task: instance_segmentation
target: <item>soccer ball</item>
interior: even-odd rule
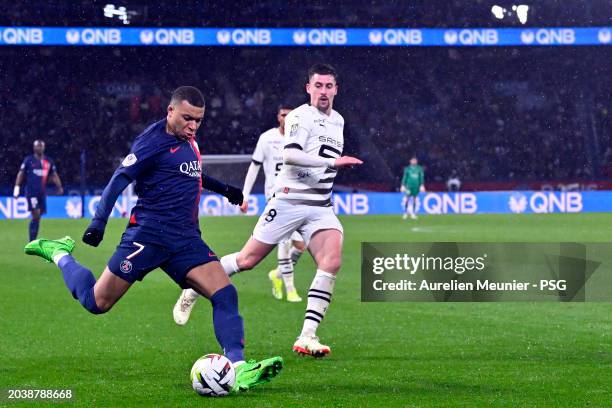
[[[234,367],[227,357],[217,354],[207,354],[198,359],[194,364],[190,373],[190,378],[194,391],[203,396],[209,396],[216,397],[228,395],[235,383],[236,375]]]

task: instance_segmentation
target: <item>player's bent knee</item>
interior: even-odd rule
[[[253,255],[247,255],[245,256],[239,256],[237,259],[237,264],[241,271],[251,270],[252,269],[258,264],[260,259],[257,256]]]
[[[317,264],[318,269],[320,269],[335,275],[339,271],[341,267],[341,260],[340,256],[327,256],[322,259]]]

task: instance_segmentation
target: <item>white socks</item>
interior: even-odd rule
[[[70,255],[69,254],[69,253],[64,251],[60,252],[57,253],[57,254],[53,256],[53,261],[57,266],[59,262],[64,256]]]
[[[289,256],[291,260],[293,265],[295,266],[304,251],[297,249],[293,244],[289,250]]]
[[[290,257],[289,253],[290,253],[289,249],[292,245],[290,240],[284,241],[278,244],[278,273],[282,278],[287,292],[291,292],[295,291],[294,280],[294,275],[293,264]]]
[[[220,260],[220,262],[225,272],[229,276],[231,276],[240,271],[240,270],[237,264],[237,258],[238,252],[236,252],[231,254],[223,256]]]
[[[335,281],[335,276],[327,272],[317,269],[317,272],[310,287],[308,294],[307,310],[306,311],[301,336],[315,336],[318,327],[324,317],[332,297]]]

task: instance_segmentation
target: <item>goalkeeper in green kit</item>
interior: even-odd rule
[[[405,193],[403,201],[405,212],[403,215],[403,219],[407,219],[408,215],[413,219],[417,219],[416,214],[419,202],[418,201],[418,194],[425,191],[424,182],[424,172],[422,168],[418,163],[418,160],[415,156],[410,159],[410,166],[405,167],[401,183],[400,191]]]

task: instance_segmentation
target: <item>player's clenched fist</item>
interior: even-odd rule
[[[103,239],[104,233],[104,225],[99,221],[93,220],[89,227],[85,231],[81,241],[91,246],[97,247]]]
[[[242,213],[246,213],[248,210],[248,200],[245,198],[244,202],[240,205],[240,210]]]
[[[360,165],[364,162],[354,157],[348,156],[342,156],[335,160],[334,165],[335,168],[347,167],[351,166]]]

